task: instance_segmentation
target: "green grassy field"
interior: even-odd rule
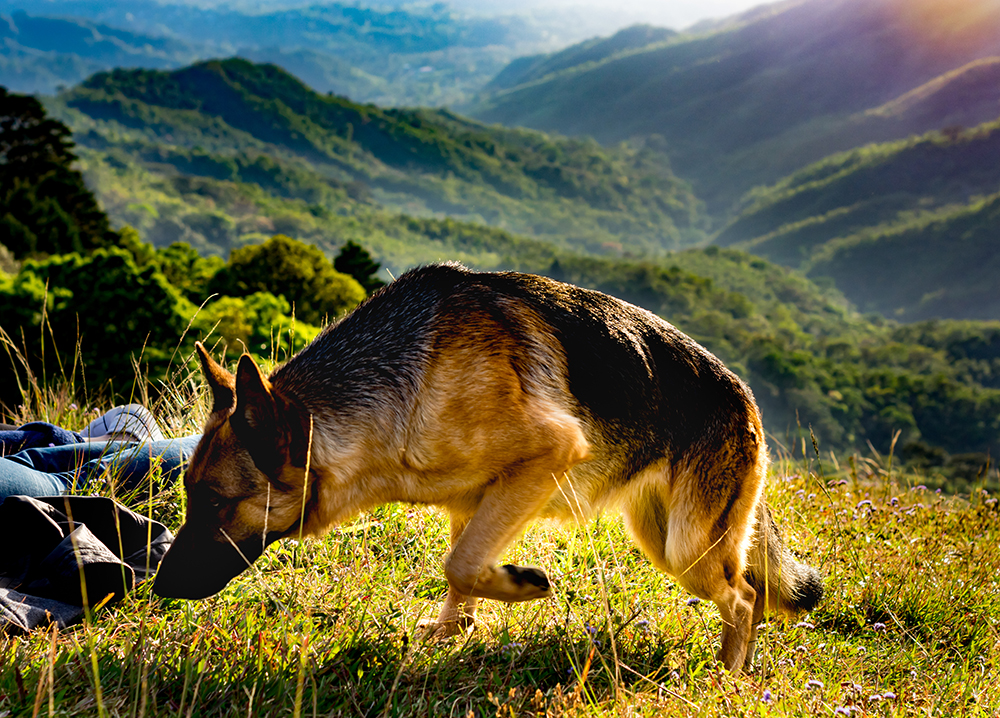
[[[505,561],[543,567],[556,582],[555,598],[514,605],[484,602],[477,630],[459,639],[427,642],[416,624],[433,617],[447,590],[441,563],[447,549],[447,519],[432,509],[393,504],[357,518],[321,539],[276,544],[249,570],[212,599],[194,602],[159,599],[144,585],[115,606],[96,609],[91,620],[67,629],[0,637],[0,716],[349,716],[773,715],[1000,716],[996,677],[1000,671],[1000,512],[997,500],[981,489],[965,496],[949,496],[921,487],[921,476],[898,473],[888,455],[839,457],[815,449],[807,436],[770,440],[774,462],[767,497],[792,549],[824,573],[827,598],[813,614],[787,622],[772,620],[762,628],[754,672],[733,678],[713,660],[721,627],[715,605],[696,601],[650,565],[631,544],[617,515],[608,515],[581,526],[536,525],[511,547]],[[203,412],[194,374],[176,382],[173,413],[154,406],[164,426],[177,435],[198,431]],[[67,394],[39,393],[22,411],[70,426],[86,423],[88,407],[75,408]],[[175,530],[181,519],[182,494],[177,486],[138,506]]]

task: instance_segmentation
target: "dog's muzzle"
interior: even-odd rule
[[[155,593],[164,598],[202,599],[218,593],[233,579],[249,567],[252,562],[262,554],[264,547],[260,539],[244,541],[239,544],[216,541],[209,532],[200,532],[185,525],[178,533],[173,543],[161,562],[153,587]]]

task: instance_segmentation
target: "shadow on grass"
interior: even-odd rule
[[[608,635],[598,632],[593,638],[568,636],[562,627],[548,627],[544,633],[523,637],[523,643],[471,636],[439,642],[424,642],[394,626],[372,621],[358,634],[342,626],[328,628],[326,617],[313,616],[311,633],[301,624],[243,633],[211,621],[183,629],[146,626],[128,640],[98,641],[95,651],[105,710],[112,714],[220,716],[324,715],[438,715],[479,716],[512,715],[564,708],[580,699],[586,703],[614,702],[617,689],[657,692],[657,681],[672,681],[667,675],[683,666],[667,666],[668,659],[677,660],[682,641],[665,639],[651,632],[618,644],[618,682]],[[77,690],[84,687],[77,674],[92,665],[83,640],[77,640],[77,650],[63,650],[53,664],[57,705],[70,715],[96,714],[94,698],[60,691],[60,674]],[[4,707],[30,713],[37,697],[30,690]],[[23,668],[18,683],[32,687],[46,682]],[[570,696],[582,683],[585,688],[575,697]]]

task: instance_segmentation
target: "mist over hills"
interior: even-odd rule
[[[906,321],[943,317],[984,319],[1000,317],[995,287],[997,244],[1000,228],[994,201],[1000,186],[1000,4],[994,0],[962,0],[958,2],[883,0],[805,1],[767,5],[725,21],[704,24],[688,33],[619,41],[622,50],[574,64],[571,60],[599,43],[582,44],[556,54],[512,64],[487,89],[472,112],[482,119],[569,133],[593,134],[605,142],[656,134],[678,175],[688,180],[716,223],[715,244],[740,248],[835,283],[858,308]]]
[[[20,92],[51,92],[61,85],[71,85],[100,70],[110,67],[139,65],[156,68],[174,67],[194,60],[198,53],[189,43],[169,37],[145,35],[87,20],[30,16],[21,10],[8,15],[0,15],[0,80],[10,90]]]

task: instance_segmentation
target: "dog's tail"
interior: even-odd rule
[[[766,503],[762,499],[758,508],[753,543],[749,551],[745,579],[759,594],[764,593],[767,597],[768,609],[794,613],[812,610],[824,596],[821,576],[816,569],[797,561],[784,545],[777,526]]]

